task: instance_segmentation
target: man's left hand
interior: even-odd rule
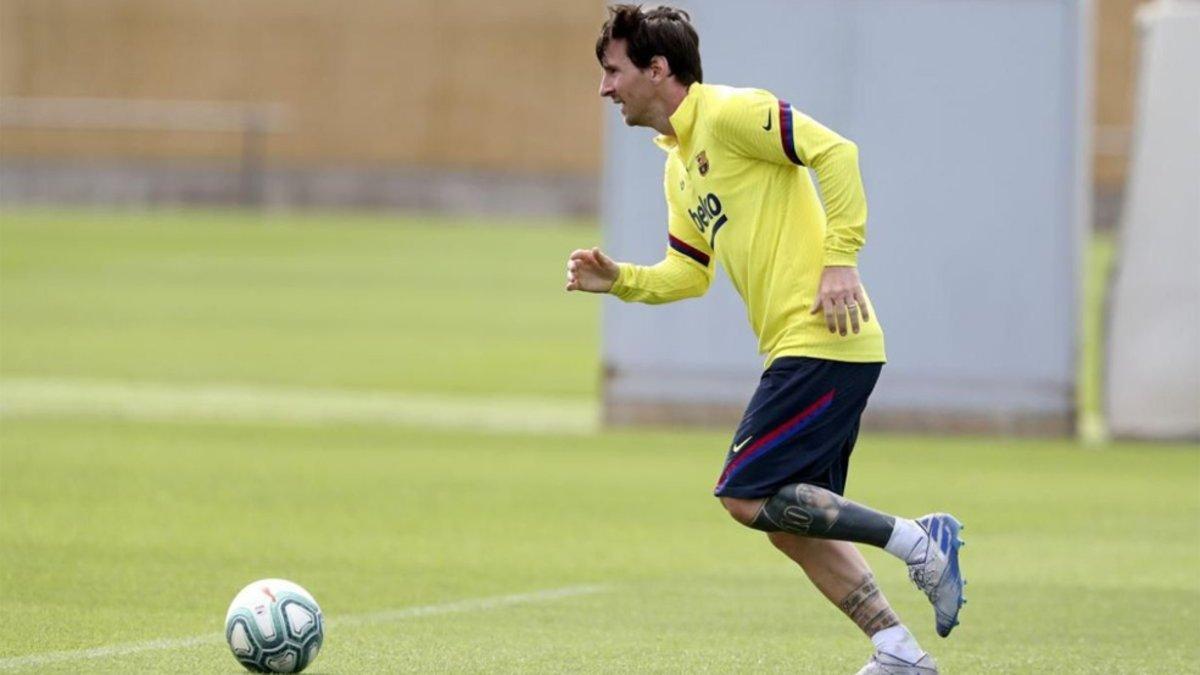
[[[814,301],[810,314],[816,314],[823,311],[830,332],[837,332],[843,336],[847,335],[847,323],[855,334],[860,333],[860,315],[863,322],[870,321],[869,311],[864,292],[855,267],[839,266],[826,266],[823,271],[818,294]]]

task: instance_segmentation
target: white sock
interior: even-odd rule
[[[924,550],[923,543],[927,536],[926,532],[913,520],[896,517],[894,528],[884,549],[889,553],[908,563],[917,562],[924,556]]]
[[[911,633],[902,623],[894,626],[881,630],[872,635],[871,639],[877,650],[895,656],[911,663],[915,663],[921,659],[924,653]]]

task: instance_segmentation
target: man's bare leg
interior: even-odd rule
[[[944,513],[924,515],[919,522],[886,514],[849,500],[825,488],[805,483],[785,485],[769,498],[747,499],[721,496],[720,500],[733,517],[744,525],[767,533],[784,532],[806,538],[833,540],[867,544],[881,548],[906,563],[911,579],[928,597],[935,611],[935,625],[940,636],[947,637],[958,622],[958,614],[965,601],[963,590],[966,583],[958,565],[958,550],[964,544],[958,536],[962,526],[954,517]]]
[[[920,647],[911,633],[900,621],[876,583],[868,563],[852,542],[866,543],[892,550],[907,521],[859,505],[825,489],[809,485],[799,484],[785,487],[775,497],[767,499],[742,499],[722,497],[721,502],[735,519],[749,527],[766,531],[772,543],[802,568],[814,585],[870,638],[876,649],[876,655],[862,672],[907,672],[936,673],[936,666]],[[875,659],[892,659],[885,668]]]
[[[767,532],[783,531],[807,537],[864,543],[882,548],[886,547],[897,524],[903,520],[856,503],[821,487],[801,483],[784,487],[773,498],[752,500],[722,497],[721,501],[733,517],[744,525]]]
[[[748,527],[770,533],[785,532],[807,538],[834,540],[866,544],[881,548],[909,564],[927,535],[914,521],[880,512],[847,499],[827,489],[812,485],[800,483],[786,486],[771,498],[749,499],[721,497],[720,501],[734,519]]]
[[[867,561],[853,544],[842,541],[807,538],[784,532],[773,532],[768,534],[771,543],[802,568],[810,580],[827,599],[845,613],[872,641],[878,649],[912,662],[918,661],[924,653],[913,636],[901,623],[877,584]]]
[[[867,561],[853,544],[841,541],[810,539],[783,532],[768,533],[772,544],[801,567],[812,582],[830,602],[837,606],[869,637],[881,630],[899,625],[899,619],[878,587]]]

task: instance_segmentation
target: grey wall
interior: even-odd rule
[[[1073,422],[1079,256],[1089,191],[1086,48],[1088,3],[1045,0],[839,0],[722,2],[698,0],[686,3],[700,32],[706,82],[766,88],[858,143],[870,210],[867,245],[860,259],[860,270],[884,326],[890,359],[871,406],[878,425],[1065,433]],[[635,307],[611,299],[605,307],[606,408],[610,421],[727,419],[752,393],[761,364],[741,303],[722,273],[707,297],[667,307]],[[608,247],[618,258],[650,264],[662,257],[665,247],[665,207],[661,191],[662,152],[650,143],[650,130],[628,129],[611,109],[608,113],[602,213]]]

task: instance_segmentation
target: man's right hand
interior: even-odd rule
[[[567,265],[567,291],[583,291],[597,293],[606,293],[610,291],[618,276],[619,270],[617,263],[602,253],[599,248],[574,250],[570,255]]]

